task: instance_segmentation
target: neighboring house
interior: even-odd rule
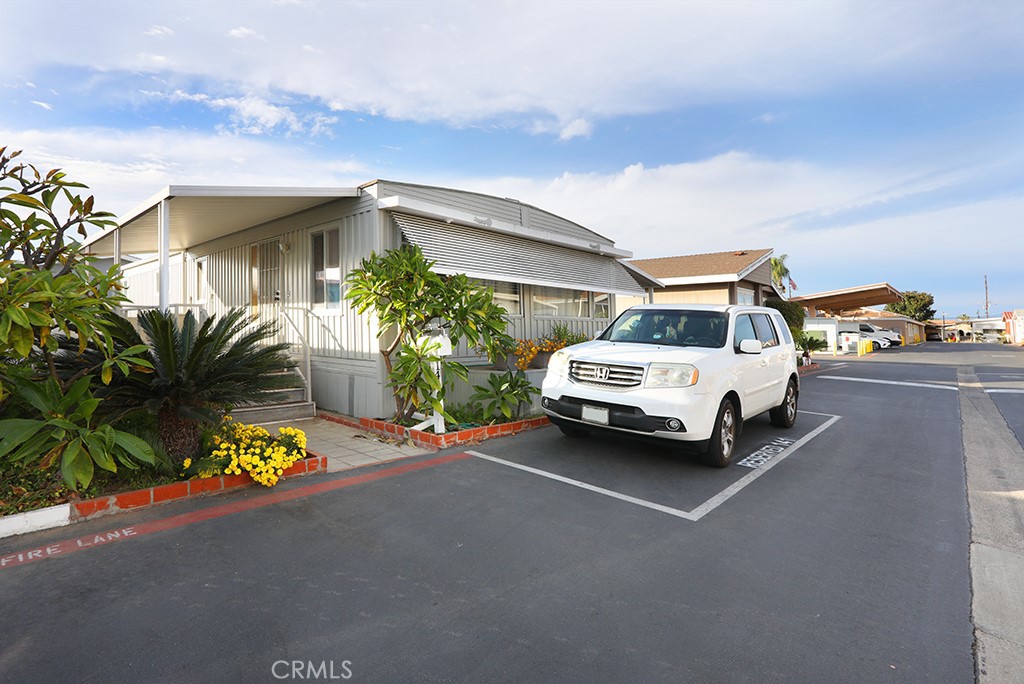
[[[248,307],[255,319],[279,323],[281,340],[291,343],[295,356],[308,356],[311,397],[321,408],[359,417],[386,415],[391,407],[373,313],[357,314],[345,299],[345,276],[365,258],[406,243],[418,244],[440,273],[464,273],[493,287],[497,300],[507,312],[511,335],[524,338],[541,337],[559,323],[590,336],[607,325],[618,295],[641,297],[657,283],[618,261],[632,255],[605,237],[575,223],[517,200],[449,189],[379,180],[354,188],[260,188],[171,186],[154,196],[116,227],[86,241],[91,253],[104,256],[156,254],[125,268],[127,293],[134,306],[221,313],[232,307]],[[462,361],[481,363],[476,353],[463,347],[454,352]]]
[[[1002,317],[1007,338],[1011,344],[1018,345],[1024,345],[1024,309],[1016,309],[1009,312],[1004,312]]]
[[[769,297],[784,297],[772,284],[770,259],[773,253],[773,249],[761,249],[631,260],[629,264],[659,281],[665,286],[654,290],[651,301],[658,303],[747,304],[761,305]]]

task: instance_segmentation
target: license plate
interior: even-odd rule
[[[581,417],[583,421],[605,425],[609,425],[609,412],[607,408],[589,406],[583,404]]]

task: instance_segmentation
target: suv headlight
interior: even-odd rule
[[[673,388],[688,387],[696,384],[699,376],[698,369],[690,364],[676,364],[652,363],[649,367],[645,384],[645,388]]]
[[[569,364],[570,354],[564,350],[559,350],[553,353],[549,360],[547,368],[549,374],[559,377],[564,376]]]

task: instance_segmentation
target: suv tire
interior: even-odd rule
[[[771,422],[774,426],[789,429],[795,424],[797,411],[798,395],[795,382],[791,379],[788,383],[783,401],[779,406],[770,410],[770,416]]]
[[[707,449],[702,455],[703,462],[710,466],[722,468],[729,466],[732,462],[736,439],[738,435],[738,423],[735,406],[729,398],[724,398],[718,411],[711,437]]]

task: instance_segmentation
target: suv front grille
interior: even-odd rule
[[[641,386],[645,369],[641,366],[613,365],[574,360],[570,362],[569,376],[572,381],[582,384],[612,388],[627,388]]]

